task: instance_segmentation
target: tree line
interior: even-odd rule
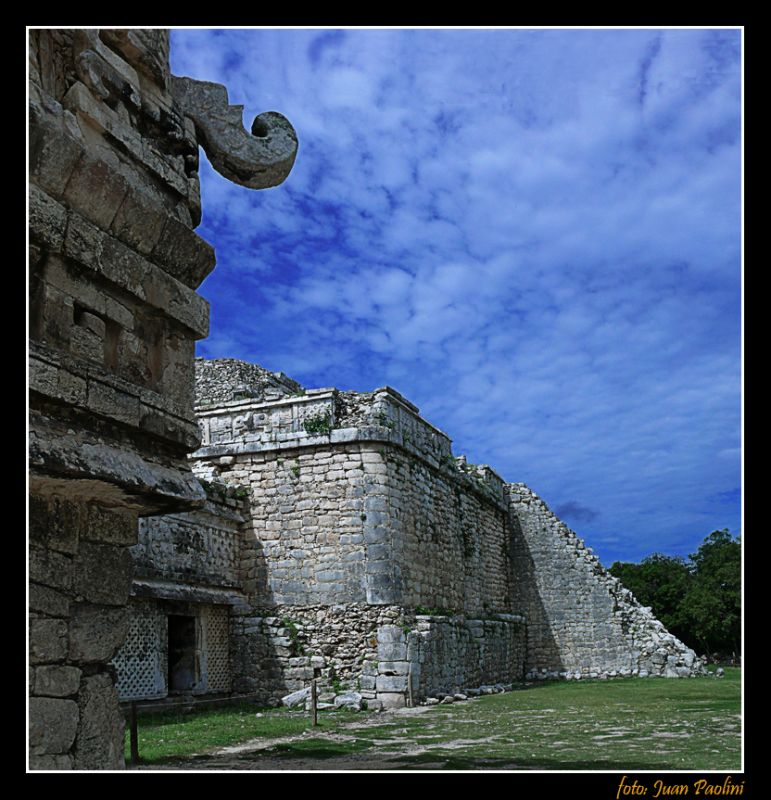
[[[714,531],[706,537],[696,552],[685,558],[654,553],[638,563],[614,562],[609,571],[631,591],[642,605],[651,607],[654,614],[674,635],[701,655],[707,655],[712,660],[733,659],[738,661],[741,645],[741,550],[739,537],[734,538],[727,529]]]

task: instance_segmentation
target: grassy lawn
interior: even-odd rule
[[[322,713],[321,727],[311,731],[307,715],[285,711],[260,711],[248,706],[195,713],[174,719],[159,716],[140,718],[140,753],[147,761],[210,751],[219,746],[260,738],[263,745],[238,755],[238,762],[223,760],[222,769],[256,768],[269,762],[276,768],[305,768],[316,760],[322,768],[347,768],[345,759],[367,758],[383,769],[608,769],[645,770],[698,769],[739,770],[740,766],[740,669],[726,669],[725,678],[657,679],[533,683],[509,693],[487,696],[463,703],[385,714]],[[217,767],[220,755],[209,755],[207,767]],[[272,744],[273,738],[297,737]]]
[[[193,709],[189,711],[176,710],[150,714],[138,713],[138,735],[140,759],[147,763],[157,763],[236,744],[253,739],[272,739],[301,734],[310,728],[309,714],[287,709],[260,709],[248,704],[236,704],[225,707]],[[353,712],[319,713],[319,725],[315,730],[326,733],[346,722],[360,720],[363,715]],[[130,756],[129,728],[127,722],[125,738],[125,757],[128,764]]]

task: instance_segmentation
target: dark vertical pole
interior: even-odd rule
[[[317,681],[314,677],[311,684],[311,705],[312,723],[312,727],[316,727],[318,725],[317,714]]]
[[[130,710],[130,763],[133,765],[139,764],[138,739],[137,718],[136,703],[131,701]]]

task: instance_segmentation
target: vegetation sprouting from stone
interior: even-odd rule
[[[389,429],[394,429],[395,425],[394,421],[390,419],[386,413],[381,410],[376,415],[376,420],[379,425],[385,427]]]
[[[320,412],[316,414],[308,417],[302,422],[305,432],[312,435],[317,434],[325,435],[330,433],[332,427],[330,418],[328,414],[324,412]]]
[[[291,643],[290,647],[292,651],[292,656],[300,656],[305,655],[305,647],[301,640],[297,623],[293,620],[289,618],[284,618],[282,622],[287,632],[287,635]]]

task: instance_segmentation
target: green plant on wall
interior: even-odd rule
[[[298,630],[297,623],[289,618],[283,618],[282,623],[287,632],[287,635],[290,640],[290,650],[293,656],[301,656],[305,654],[305,649],[300,639],[300,633]]]
[[[329,434],[331,430],[331,419],[327,413],[323,412],[317,414],[306,418],[302,423],[305,431],[309,434]]]
[[[376,420],[379,425],[385,427],[389,429],[394,429],[395,423],[389,418],[385,412],[381,410],[376,415]]]

